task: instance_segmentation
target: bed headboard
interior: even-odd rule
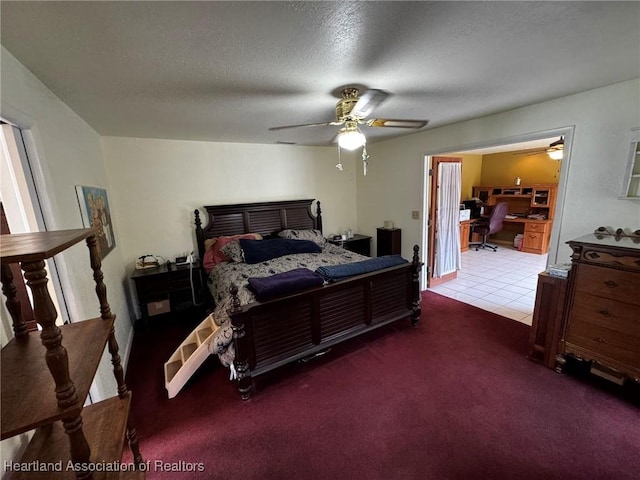
[[[204,244],[205,239],[248,233],[259,233],[265,236],[272,236],[285,229],[317,229],[322,231],[322,220],[320,202],[317,201],[315,217],[312,211],[312,205],[313,199],[300,200],[281,201],[211,206],[204,206],[208,218],[206,226],[203,230],[199,209],[194,211],[199,258],[203,258],[205,253]]]

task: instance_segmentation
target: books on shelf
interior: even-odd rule
[[[552,265],[547,268],[547,272],[551,275],[559,277],[567,278],[569,272],[571,268],[571,263],[564,263]]]

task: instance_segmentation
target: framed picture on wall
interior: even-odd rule
[[[95,227],[97,231],[97,242],[102,258],[106,257],[109,252],[115,248],[115,240],[106,190],[102,188],[89,186],[75,186],[82,219],[84,228]]]

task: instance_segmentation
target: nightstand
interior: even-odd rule
[[[198,261],[192,265],[177,266],[172,263],[170,271],[165,264],[154,268],[135,270],[131,277],[136,286],[137,298],[143,319],[147,319],[152,316],[177,310],[186,307],[194,306],[194,297],[196,305],[203,303],[205,296],[203,274]]]
[[[401,229],[397,228],[389,229],[381,228],[377,228],[377,255],[378,257],[386,255],[401,254]]]
[[[370,241],[372,237],[358,234],[354,234],[353,238],[345,240],[332,240],[328,239],[327,241],[331,243],[339,246],[347,250],[366,256],[370,256]]]

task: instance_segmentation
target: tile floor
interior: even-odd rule
[[[531,326],[534,307],[538,274],[546,269],[547,255],[530,254],[518,251],[511,246],[500,244],[497,251],[471,249],[462,253],[462,268],[458,272],[456,279],[430,289],[435,292],[524,323]]]

